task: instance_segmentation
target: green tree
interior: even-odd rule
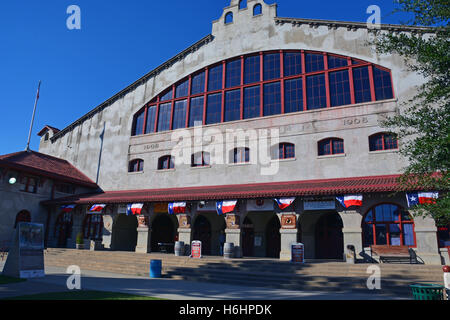
[[[402,24],[413,27],[411,32],[397,32],[377,30],[374,39],[371,43],[380,54],[397,54],[403,57],[407,66],[410,70],[420,74],[425,78],[424,84],[417,88],[417,94],[411,99],[403,103],[401,110],[397,115],[388,118],[382,125],[395,130],[402,142],[399,152],[408,159],[409,164],[400,180],[402,186],[408,190],[416,188],[432,191],[440,191],[440,196],[436,204],[422,205],[423,210],[419,210],[423,216],[429,212],[439,225],[444,225],[450,223],[450,201],[448,192],[449,188],[450,144],[450,71],[450,47],[449,42],[450,31],[448,23],[450,18],[450,0],[395,0],[395,13],[406,14],[413,18]]]

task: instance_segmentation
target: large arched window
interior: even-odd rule
[[[167,156],[160,157],[158,161],[158,170],[166,170],[173,169],[175,168],[174,159],[171,155],[165,155]]]
[[[344,153],[344,141],[343,139],[335,138],[329,138],[327,139],[321,140],[318,144],[318,155],[321,156],[329,155],[342,154]]]
[[[399,206],[394,204],[381,204],[369,210],[363,220],[363,243],[365,247],[373,245],[406,246],[414,247],[416,244],[415,239],[414,222],[408,211],[404,210]]]
[[[370,151],[393,150],[398,149],[398,141],[396,135],[391,133],[379,133],[373,135],[369,137],[369,145]]]
[[[278,159],[280,160],[287,159],[291,159],[295,158],[295,145],[291,143],[281,143],[279,144],[278,153]]]
[[[142,172],[144,169],[144,161],[141,159],[136,159],[131,161],[130,161],[128,170],[130,173],[137,172]]]
[[[163,90],[134,115],[132,135],[141,135],[203,125],[212,124],[312,110],[329,108],[360,103],[379,101],[393,98],[394,96],[390,70],[368,62],[330,53],[301,50],[275,50],[273,51],[257,52],[225,60],[200,69],[185,77],[180,79],[168,88]]]

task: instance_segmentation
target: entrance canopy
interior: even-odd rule
[[[346,194],[402,191],[398,181],[399,175],[383,176],[361,177],[335,179],[300,181],[232,185],[210,186],[178,188],[120,191],[112,191],[71,196],[42,202],[43,205],[85,204],[100,203],[109,204],[155,202],[216,200],[243,199],[278,197],[313,196],[330,196]]]

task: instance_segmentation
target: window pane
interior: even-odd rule
[[[299,52],[286,52],[288,53],[284,53],[284,76],[289,76],[298,75],[302,73],[302,67],[301,62],[302,64],[301,53]]]
[[[331,69],[348,66],[348,63],[346,58],[342,58],[334,56],[328,56],[328,68]]]
[[[223,94],[220,93],[216,94],[208,95],[207,103],[206,120],[206,124],[212,124],[221,122],[221,117],[222,95]]]
[[[364,224],[363,235],[363,239],[364,247],[367,247],[373,245],[373,226],[368,224]]]
[[[403,244],[401,244],[401,240],[400,233],[401,235],[400,225],[398,224],[391,224],[389,225],[390,237],[390,245],[395,246],[399,246]]]
[[[258,86],[247,88],[244,89],[244,119],[252,118],[261,116],[260,115],[260,89],[261,88]]]
[[[171,103],[167,103],[165,104],[161,104],[159,110],[158,128],[158,132],[160,132],[170,130],[170,126],[171,110],[172,105]]]
[[[208,80],[208,91],[213,91],[222,89],[222,83],[223,67],[224,66],[220,65],[209,69]]]
[[[386,225],[382,224],[377,224],[376,227],[376,245],[385,245],[387,244],[387,240]]]
[[[331,141],[330,139],[326,139],[328,140],[321,141],[318,146],[319,152],[318,151],[319,156],[328,155],[332,154],[331,153]]]
[[[351,104],[350,90],[349,77],[348,70],[336,72],[331,72],[329,75],[330,94],[331,102],[331,106],[336,106],[347,105]]]
[[[439,247],[443,248],[444,247],[450,247],[450,225],[442,227],[438,227],[438,235]]]
[[[134,135],[139,135],[143,134],[143,130],[144,122],[145,112],[143,111],[136,117],[134,131]]]
[[[155,131],[154,129],[155,129],[156,111],[157,107],[155,106],[153,106],[148,108],[147,117],[146,129],[145,133],[151,133]]]
[[[176,88],[176,98],[184,97],[188,96],[189,82],[188,78],[187,80],[186,80],[178,85]]]
[[[241,84],[241,60],[239,59],[240,60],[236,60],[228,62],[227,61],[226,70],[226,87],[229,88],[233,87],[238,86]]]
[[[262,14],[262,6],[259,4],[257,4],[254,6],[253,13],[254,16]]]
[[[244,84],[248,84],[261,81],[260,80],[260,59],[259,55],[257,56],[251,56],[244,59]]]
[[[206,166],[210,165],[211,164],[210,159],[210,154],[208,152],[204,152],[203,155],[203,165]]]
[[[414,240],[414,234],[413,225],[411,224],[403,224],[403,231],[404,245],[409,246],[413,246],[415,245]]]
[[[369,139],[370,151],[376,151],[383,150],[383,136],[382,134],[378,134],[378,135],[371,136]]]
[[[396,136],[391,134],[384,134],[384,144],[385,150],[397,149],[398,147],[398,142]]]
[[[199,121],[200,125],[203,125],[203,118],[204,98],[202,97],[198,97],[196,98],[192,98],[191,101],[190,108],[189,123],[189,127],[193,127],[197,124],[195,123]]]
[[[361,103],[371,101],[371,96],[369,76],[368,67],[364,67],[360,68],[357,68],[353,69],[354,85],[355,95],[355,99],[356,103]]]
[[[279,82],[274,83],[266,84],[264,86],[264,116],[274,115],[277,114],[281,114],[281,87]]]
[[[268,54],[264,55],[264,80],[270,80],[280,78],[280,55],[279,53],[276,53],[272,54]]]
[[[344,152],[344,141],[340,139],[333,139],[332,144],[333,142],[333,154],[343,154]]]
[[[279,145],[279,159],[288,159],[295,158],[295,147],[293,144],[283,143]]]
[[[389,72],[375,67],[373,68],[374,72],[374,81],[375,87],[376,101],[380,100],[391,99],[393,98],[393,93],[392,88],[391,77]]]
[[[164,101],[171,100],[173,98],[172,89],[171,89],[165,93],[161,96],[160,101]]]
[[[297,79],[289,80],[285,81],[285,113],[289,113],[293,112],[302,111],[303,109],[303,87],[302,83],[303,83],[301,78]]]
[[[231,91],[227,91],[225,97],[225,111],[224,120],[225,122],[230,121],[240,120],[240,90],[233,90]]]
[[[186,118],[187,100],[181,100],[183,101],[179,101],[175,102],[174,110],[173,123],[173,130],[175,130],[181,128],[185,128],[186,124]]]
[[[191,92],[192,95],[203,93],[205,90],[205,73],[204,71],[192,77]]]
[[[307,100],[308,110],[323,108],[326,108],[326,98],[325,77],[324,73],[319,75],[307,77]]]
[[[306,71],[307,73],[324,70],[324,57],[322,54],[318,54],[306,53],[305,56],[305,63]]]

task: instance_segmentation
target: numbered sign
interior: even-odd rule
[[[202,256],[202,242],[200,241],[192,241],[191,246],[191,258],[200,259]]]
[[[305,263],[304,254],[304,245],[301,243],[293,243],[291,246],[291,262],[294,263],[303,264]]]

